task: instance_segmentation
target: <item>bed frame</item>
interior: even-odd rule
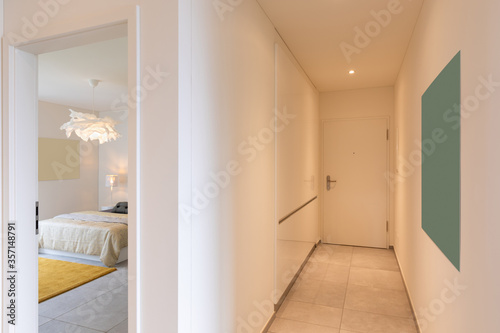
[[[85,254],[62,251],[49,249],[39,248],[38,252],[39,254],[43,254],[63,256],[81,259],[83,259],[100,262],[102,263],[99,256],[94,256]],[[122,262],[126,260],[128,260],[128,247],[126,247],[121,249],[119,257],[117,261],[117,264]]]

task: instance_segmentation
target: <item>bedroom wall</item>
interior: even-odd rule
[[[319,107],[321,120],[358,118],[381,117],[390,117],[389,127],[390,135],[390,163],[389,170],[393,173],[395,169],[395,160],[396,132],[394,129],[394,87],[378,87],[371,88],[330,92],[321,92],[319,99]],[[394,246],[395,214],[394,204],[395,195],[394,188],[390,188],[389,207],[389,227],[390,231],[389,236],[389,244]],[[325,181],[321,178],[323,185]],[[322,207],[320,213],[322,216]]]
[[[500,194],[500,152],[497,145],[500,140],[500,91],[500,45],[498,41],[500,2],[494,1],[441,0],[437,1],[425,1],[412,39],[395,87],[396,126],[399,131],[398,175],[396,197],[396,222],[395,248],[417,316],[422,332],[431,333],[454,332],[459,333],[500,331],[500,317],[498,313],[498,302],[500,295],[499,275],[500,231],[498,201]],[[462,102],[461,121],[461,180],[461,268],[460,272],[453,266],[421,228],[421,165],[411,162],[420,150],[418,143],[421,139],[421,99],[424,92],[459,50],[462,54],[461,95]]]
[[[80,139],[80,178],[68,180],[39,181],[39,191],[40,219],[48,219],[60,214],[86,210],[97,210],[98,206],[98,182],[99,145],[95,143],[86,143]],[[62,105],[39,101],[39,125],[38,129],[40,138],[45,138],[66,139],[65,131],[60,130],[60,126],[69,120],[69,106]],[[82,112],[90,112],[92,111],[81,109],[70,108]],[[78,139],[73,133],[71,139]]]
[[[99,146],[99,172],[98,176],[99,198],[99,207],[110,206],[114,206],[117,202],[128,201],[128,115],[127,111],[108,111],[99,113],[99,117],[110,117],[120,122],[116,126],[116,130],[122,135],[118,140],[105,143]],[[112,197],[111,202],[111,189],[105,186],[106,175],[118,175],[118,186],[113,188]]]

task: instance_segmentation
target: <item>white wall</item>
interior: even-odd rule
[[[499,275],[500,231],[498,203],[500,196],[500,153],[498,149],[500,116],[500,94],[498,90],[500,78],[500,45],[498,41],[500,2],[494,1],[441,0],[425,2],[395,88],[397,127],[399,131],[398,171],[400,176],[396,194],[396,232],[395,247],[409,291],[422,331],[428,333],[452,332],[457,333],[500,331],[500,317],[498,313],[498,302],[500,295]],[[461,137],[461,271],[458,272],[421,228],[421,166],[407,162],[412,152],[419,151],[418,143],[421,139],[421,96],[440,72],[460,49],[462,53],[462,101],[467,103],[462,114]],[[481,81],[490,79],[496,83],[485,85]],[[455,283],[467,289],[461,290],[456,288]]]
[[[39,191],[40,219],[48,219],[60,214],[88,210],[98,210],[98,177],[99,169],[98,167],[100,146],[96,143],[86,143],[80,139],[80,178],[68,180],[39,181]],[[44,138],[66,139],[65,131],[60,130],[60,126],[69,121],[69,106],[62,105],[39,101],[38,105],[39,109],[39,116],[38,137]],[[78,109],[79,112],[92,112],[84,109]],[[70,139],[78,139],[74,133]]]
[[[379,117],[389,117],[390,145],[390,160],[389,171],[393,173],[395,169],[395,158],[396,132],[394,129],[394,87],[379,87],[372,88],[321,93],[319,101],[320,114],[321,120]],[[394,204],[395,192],[391,186],[389,198],[389,226],[390,230],[389,237],[389,244],[394,246],[395,215]],[[321,179],[322,187],[325,183],[325,179]]]
[[[141,246],[139,254],[141,259],[139,271],[135,271],[136,253],[129,253],[129,300],[131,304],[138,304],[141,310],[139,325],[143,332],[154,332],[160,327],[165,331],[176,332],[178,327],[178,218],[178,126],[178,66],[179,60],[178,21],[189,18],[188,15],[178,18],[178,0],[159,1],[155,0],[77,0],[52,2],[51,15],[45,14],[39,2],[27,0],[5,2],[4,6],[5,18],[4,33],[10,36],[14,33],[19,36],[34,39],[84,28],[128,19],[133,24],[137,16],[141,19],[140,30],[133,27],[129,32],[139,32],[141,40],[140,47],[140,62],[137,67],[133,62],[137,54],[133,43],[129,43],[130,58],[129,69],[129,92],[132,97],[138,84],[148,88],[141,101],[140,127],[129,127],[129,140],[131,151],[135,152],[135,131],[140,128],[141,139],[140,170],[129,162],[129,192],[136,193],[136,178],[130,176],[139,174],[141,195],[130,198],[129,225],[135,232],[135,216],[137,212],[143,222],[140,229]],[[30,31],[26,26],[26,21],[33,22],[33,16],[47,18]],[[133,332],[137,326],[133,308],[129,308],[129,331]],[[136,300],[135,287],[140,276],[140,298]],[[9,73],[8,67],[4,67],[3,82],[8,82]],[[142,75],[135,80],[135,70],[139,67]],[[135,238],[129,239],[129,247],[135,245]],[[140,6],[140,16],[135,14],[136,6]],[[4,64],[8,59],[8,54],[4,52]],[[129,159],[135,162],[135,153]],[[6,86],[3,92],[8,92],[10,87]],[[134,109],[130,116],[135,117]]]
[[[318,104],[319,94],[283,43],[279,41],[276,47],[276,70],[277,112],[283,116],[287,115],[286,121],[280,121],[277,125],[276,162],[276,176],[277,180],[276,197],[276,208],[278,221],[313,199],[318,195],[319,169],[319,109]],[[318,215],[318,199],[317,199],[277,226],[276,280],[277,302],[315,244],[320,239]]]
[[[99,207],[106,206],[114,206],[117,202],[128,201],[128,121],[127,112],[105,111],[107,112],[99,112],[99,117],[111,117],[119,122],[115,128],[122,136],[115,141],[111,141],[99,146],[99,172],[98,176],[99,190]],[[105,186],[106,175],[118,175],[118,186],[113,188],[112,197],[111,202],[111,189]]]
[[[252,0],[243,2],[231,11],[227,11],[219,16],[211,1],[193,0],[192,21],[192,201],[185,204],[195,208],[192,217],[192,332],[218,333],[223,332],[260,332],[273,312],[274,248],[275,240],[274,213],[274,189],[275,185],[274,168],[274,140],[264,142],[257,138],[270,124],[274,117],[274,29],[256,1]],[[221,177],[218,185],[213,175],[226,173],[228,169],[236,170],[231,176]],[[265,302],[266,309],[263,314],[257,305]],[[238,166],[232,169],[230,163]]]
[[[275,172],[276,160],[273,126],[275,118],[275,44],[278,40],[273,27],[255,0],[246,1],[228,11],[217,12],[212,2],[197,0],[193,2],[192,31],[192,100],[191,128],[192,136],[185,141],[190,143],[192,157],[192,199],[183,206],[184,223],[192,223],[191,255],[193,259],[192,270],[192,303],[191,314],[193,332],[260,332],[272,315],[275,295],[276,195],[280,201],[283,191],[275,192]],[[313,197],[317,190],[302,182],[317,174],[317,128],[318,122],[317,93],[289,60],[285,63],[282,57],[278,63],[284,66],[283,75],[292,79],[291,85],[283,88],[286,97],[282,100],[298,118],[294,124],[290,122],[278,136],[294,133],[300,135],[283,147],[295,146],[297,153],[288,156],[284,154],[280,162],[290,161],[298,165],[278,167],[278,178],[287,167],[297,170],[298,196],[291,195],[281,210],[289,212]],[[293,228],[296,222],[304,231],[304,224],[309,221],[311,226],[306,229],[310,249],[318,238],[316,209],[313,203],[304,213],[306,217],[298,215],[287,225]],[[293,230],[286,235],[293,238]]]

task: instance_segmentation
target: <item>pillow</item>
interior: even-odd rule
[[[120,202],[116,204],[111,211],[113,213],[128,214],[128,202]]]

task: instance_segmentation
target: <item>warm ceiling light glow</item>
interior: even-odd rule
[[[66,136],[69,138],[74,130],[76,135],[86,142],[89,140],[98,140],[101,145],[112,140],[116,140],[122,136],[115,130],[116,121],[109,117],[99,118],[94,114],[76,112],[70,109],[70,116],[71,120],[60,127],[60,129],[66,131]]]
[[[350,70],[349,73],[350,74],[352,75],[356,73],[355,72],[354,70]]]
[[[95,79],[89,79],[89,84],[93,90],[93,96],[92,100],[93,110],[93,114],[77,112],[70,109],[69,108],[71,120],[60,127],[60,129],[66,131],[66,136],[69,138],[73,132],[84,141],[93,140],[98,140],[100,145],[101,144],[108,142],[112,140],[116,140],[122,136],[115,130],[116,121],[110,117],[98,118],[95,113],[95,96],[94,92],[96,87],[100,81]]]

